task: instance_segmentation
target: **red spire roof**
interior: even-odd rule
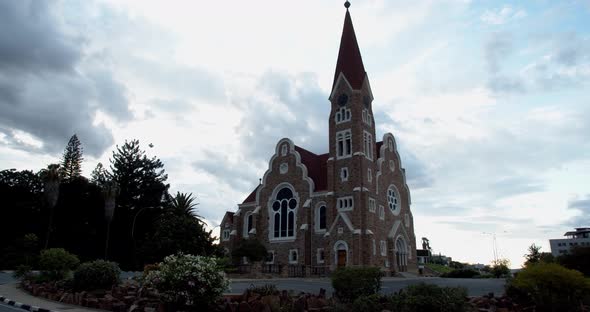
[[[333,88],[341,71],[351,85],[353,89],[360,89],[366,75],[360,52],[353,26],[350,14],[347,7],[344,23],[337,63],[334,77]]]

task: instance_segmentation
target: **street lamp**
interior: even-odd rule
[[[498,249],[496,235],[496,233],[494,232],[482,232],[482,234],[486,235],[490,235],[493,237],[492,248],[493,246],[493,251],[494,263],[497,263],[498,259],[498,254],[499,256]],[[508,233],[507,231],[503,231],[503,233]]]

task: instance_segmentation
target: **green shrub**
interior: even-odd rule
[[[260,261],[264,259],[267,255],[267,249],[259,240],[255,239],[242,239],[232,253],[232,258],[234,258],[234,261],[238,261],[240,258],[245,257],[252,261]]]
[[[41,251],[39,262],[40,269],[43,277],[48,280],[53,281],[64,279],[69,272],[77,267],[79,263],[78,257],[68,252],[62,248],[53,248]]]
[[[360,296],[354,301],[350,310],[354,312],[380,312],[384,309],[381,302],[383,297],[377,294],[367,296]]]
[[[498,259],[493,261],[492,262],[492,266],[490,272],[494,277],[499,278],[504,276],[508,276],[510,274],[510,270],[509,267],[510,263],[508,259]]]
[[[332,286],[334,289],[334,295],[340,300],[344,302],[352,302],[361,296],[367,296],[377,294],[381,287],[381,281],[382,273],[378,267],[351,267],[349,268],[338,268],[332,275]]]
[[[172,305],[171,309],[175,311],[184,309],[189,310],[205,310],[218,299],[229,286],[229,282],[225,277],[225,273],[218,268],[217,260],[214,258],[199,256],[187,255],[181,253],[179,254],[166,257],[163,262],[159,264],[159,270],[151,271],[145,279],[145,285],[157,289],[161,296],[161,298],[166,304]]]
[[[16,269],[13,274],[13,277],[17,279],[27,279],[32,276],[31,275],[32,273],[31,272],[32,268],[30,266],[26,265],[18,265]]]
[[[389,310],[403,312],[436,311],[445,312],[462,312],[467,310],[467,290],[462,287],[440,287],[436,285],[425,284],[421,284],[409,286],[399,292],[389,297],[387,307]]]
[[[522,304],[535,304],[537,311],[577,311],[581,310],[581,304],[585,297],[590,296],[590,283],[584,278],[583,274],[577,271],[568,269],[555,263],[545,263],[541,262],[536,264],[528,266],[517,274],[515,278],[509,281],[507,285],[506,294]]]
[[[272,295],[278,292],[278,287],[274,284],[264,284],[266,285],[259,286],[255,286],[253,285],[249,288],[248,289],[250,292],[258,294],[262,296]]]
[[[479,272],[476,271],[471,269],[457,269],[443,274],[439,277],[454,278],[472,278],[476,276],[479,276]]]
[[[73,278],[74,287],[78,290],[110,289],[114,285],[118,284],[121,271],[117,263],[103,260],[96,260],[94,261],[82,263],[74,273],[74,280]]]

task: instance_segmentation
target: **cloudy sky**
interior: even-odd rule
[[[138,138],[146,150],[164,161],[172,191],[193,192],[199,200],[199,213],[216,226],[226,210],[234,210],[262,177],[276,142],[283,136],[316,153],[327,152],[328,99],[345,10],[341,0],[159,1],[68,1],[0,0],[0,168],[38,169],[58,160],[71,134],[77,133],[83,144],[86,160],[83,171],[88,176],[98,161],[107,163],[115,145]],[[424,1],[352,0],[351,14],[374,95],[378,137],[391,131],[397,139],[412,194],[416,237],[428,237],[434,250],[466,262],[489,263],[493,256],[493,236],[495,232],[499,255],[510,259],[513,267],[519,267],[527,247],[534,242],[549,251],[548,239],[560,237],[574,226],[590,226],[590,3],[586,1]]]

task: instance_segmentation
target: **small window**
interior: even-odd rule
[[[373,148],[372,135],[369,133],[365,131],[363,135],[364,143],[364,152],[366,157],[371,160],[373,159]]]
[[[409,214],[406,213],[404,216],[405,218],[405,226],[409,228],[410,226],[410,219]]]
[[[337,231],[339,235],[340,234],[343,234],[343,227],[338,227]]]
[[[343,182],[348,181],[348,175],[349,177],[348,169],[347,167],[343,167],[342,169],[341,167],[340,178],[341,176],[341,181]]]
[[[375,213],[376,211],[376,204],[375,199],[371,198],[369,198],[368,209],[369,207],[369,212]]]
[[[324,249],[322,248],[318,248],[317,251],[317,263],[319,264],[323,264],[325,260],[325,256]]]
[[[386,256],[387,254],[387,249],[386,242],[382,240],[380,242],[380,251],[382,256]]]
[[[337,153],[337,158],[341,158],[346,157],[352,155],[351,136],[351,131],[349,130],[344,130],[346,131],[341,131],[337,133],[336,137],[337,147],[336,145]]]
[[[287,155],[287,151],[288,147],[287,144],[283,144],[281,150],[281,154],[282,156],[286,156]]]
[[[351,196],[347,196],[349,197],[342,197],[337,199],[337,206],[339,210],[352,210],[353,208],[353,197]]]
[[[384,207],[385,206],[381,205],[379,207],[379,218],[382,220],[384,220]]]
[[[368,168],[367,173],[367,178],[369,183],[372,183],[372,169],[370,168]]]
[[[223,232],[222,236],[222,240],[225,241],[229,240],[230,236],[230,231],[229,229],[225,229]]]
[[[293,264],[298,262],[298,251],[295,249],[293,249],[289,251],[289,263]]]
[[[270,264],[274,263],[275,254],[273,250],[269,250],[265,258],[265,263]]]
[[[376,255],[376,240],[374,239],[372,239],[372,243],[373,255]]]
[[[337,124],[349,121],[351,120],[351,113],[350,109],[347,109],[343,107],[337,110],[335,114],[335,121]]]

